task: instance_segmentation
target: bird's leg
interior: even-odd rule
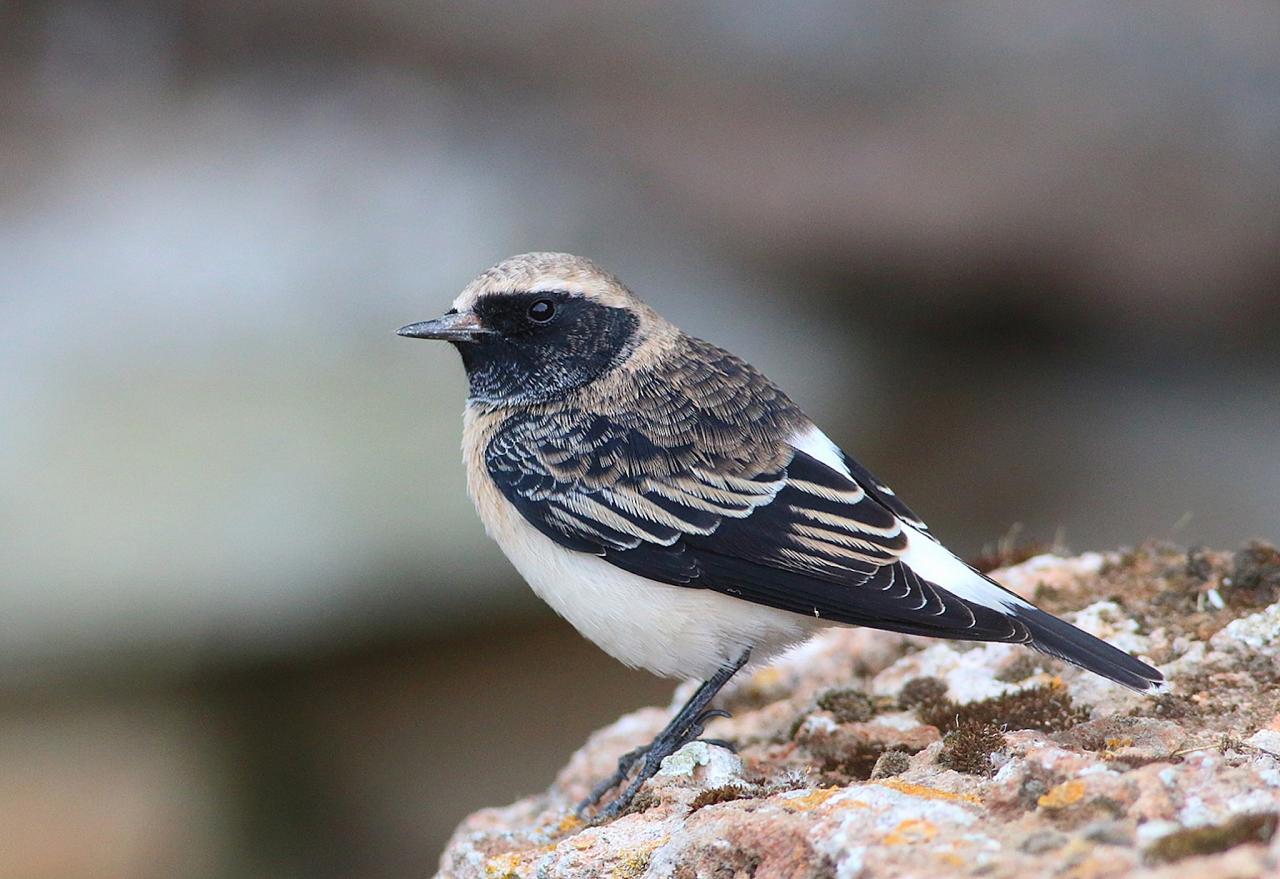
[[[597,784],[583,801],[575,809],[580,815],[588,808],[596,804],[609,791],[626,779],[636,764],[654,745],[665,737],[670,737],[678,734],[680,730],[690,727],[690,714],[697,709],[699,702],[696,692],[652,743],[635,748],[620,757],[614,773]],[[729,713],[721,710],[706,711],[696,719],[698,734],[708,720],[721,716],[728,717]],[[737,752],[731,744],[722,740],[715,739],[703,741]],[[703,683],[698,692],[707,687],[707,683]]]
[[[729,717],[728,713],[718,709],[707,709],[708,705],[723,687],[748,661],[751,652],[748,648],[732,664],[721,667],[713,676],[701,684],[692,696],[651,743],[629,752],[619,760],[617,771],[598,785],[576,808],[579,815],[595,804],[610,790],[626,778],[637,762],[643,761],[639,772],[623,792],[599,811],[595,821],[606,820],[620,814],[630,803],[643,784],[656,773],[664,759],[686,744],[699,738],[707,722],[717,717]],[[718,740],[709,740],[709,744],[728,745]]]
[[[716,680],[714,675],[711,680],[704,682],[667,725],[651,743],[636,748],[620,757],[615,772],[600,782],[576,808],[579,814],[595,804],[610,790],[626,779],[640,758],[661,742],[679,735],[681,731],[689,728],[697,715],[723,685],[723,681],[711,688]],[[717,712],[715,716],[727,716],[727,712]],[[727,667],[718,671],[717,676],[727,671]],[[703,723],[712,718],[703,716]]]
[[[576,812],[580,815],[587,809],[594,805],[609,791],[626,779],[638,760],[645,754],[650,746],[644,745],[631,750],[619,758],[615,772],[597,784],[583,801],[577,805]]]

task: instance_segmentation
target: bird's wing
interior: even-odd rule
[[[661,583],[712,590],[768,606],[838,622],[934,637],[1023,643],[1142,692],[1160,688],[1161,672],[1034,606],[964,564],[928,534],[922,522],[886,488],[811,425],[776,442],[766,430],[743,429],[740,442],[725,441],[734,431],[675,441],[670,434],[657,441],[640,429],[603,415],[564,413],[512,419],[498,431],[486,449],[486,468],[501,491],[532,525],[565,549],[595,554],[617,567]]]
[[[791,445],[858,483],[877,503],[886,508],[904,522],[918,531],[928,534],[929,530],[925,522],[897,497],[896,493],[874,475],[854,458],[841,450],[816,425],[797,432],[791,438]]]
[[[560,415],[515,418],[495,435],[486,450],[486,468],[504,495],[534,527],[566,549],[598,555],[616,566],[659,582],[714,590],[766,605],[829,620],[919,634],[986,640],[1030,640],[1008,609],[1023,601],[965,566],[926,534],[917,518],[864,470],[845,465],[846,457],[814,427],[778,443],[753,462],[742,454],[711,456],[696,443],[674,445],[656,442],[639,429],[600,415]]]

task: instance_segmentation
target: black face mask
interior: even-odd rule
[[[635,315],[624,309],[611,307],[562,292],[495,294],[480,298],[473,310],[483,326],[494,333],[456,344],[469,377],[471,399],[487,402],[542,402],[586,384],[619,364],[630,351],[639,325]]]

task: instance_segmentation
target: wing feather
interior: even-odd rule
[[[637,428],[597,415],[562,411],[554,416],[512,418],[486,448],[486,468],[503,493],[536,528],[569,550],[594,553],[618,567],[661,582],[721,591],[774,607],[836,621],[925,634],[1008,640],[1024,637],[1005,612],[964,600],[919,576],[904,560],[911,534],[877,482],[864,483],[801,450],[781,444],[754,465],[740,454],[715,455],[694,441],[665,445]]]

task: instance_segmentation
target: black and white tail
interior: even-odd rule
[[[1065,661],[1092,672],[1139,692],[1158,692],[1164,688],[1164,679],[1161,672],[1112,645],[1038,608],[1018,606],[1012,613],[1032,635],[1028,645],[1045,654]]]
[[[965,564],[929,536],[908,525],[909,543],[901,558],[918,575],[968,603],[972,609],[998,623],[999,619],[989,612],[996,611],[1007,620],[1012,631],[1002,637],[999,625],[988,625],[988,635],[958,632],[949,637],[966,637],[1024,643],[1042,653],[1067,662],[1140,692],[1153,693],[1164,690],[1164,677],[1158,670],[1108,643],[1036,607]]]

